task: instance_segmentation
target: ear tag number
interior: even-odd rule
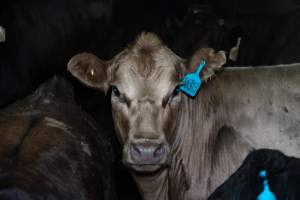
[[[201,60],[201,61],[196,72],[192,73],[189,73],[184,76],[183,81],[184,84],[180,87],[180,90],[192,97],[194,97],[197,93],[200,87],[202,82],[200,78],[200,74],[204,67],[206,63],[206,61],[205,60]]]
[[[259,195],[257,199],[258,200],[276,200],[276,197],[275,196],[269,188],[267,177],[266,171],[265,170],[261,170],[263,171],[260,171],[259,176],[260,177],[264,179],[263,184],[263,190]]]

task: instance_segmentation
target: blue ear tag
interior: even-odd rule
[[[200,87],[202,82],[200,78],[200,74],[204,67],[206,63],[206,61],[205,60],[201,60],[201,61],[196,72],[192,73],[190,73],[184,76],[183,81],[184,84],[180,87],[180,90],[192,97],[194,97],[197,93]]]
[[[259,195],[257,199],[258,200],[276,200],[276,197],[275,196],[269,188],[268,181],[266,178],[266,171],[264,170],[262,171],[260,171],[259,176],[265,179],[263,182],[263,190]]]

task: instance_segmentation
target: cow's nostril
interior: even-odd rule
[[[158,158],[159,157],[164,156],[162,155],[166,152],[164,152],[165,150],[162,144],[160,144],[156,149],[154,152],[154,157]]]
[[[141,155],[141,151],[137,145],[133,144],[132,145],[131,152],[133,157],[139,157]]]

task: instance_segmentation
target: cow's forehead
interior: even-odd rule
[[[115,72],[114,81],[120,88],[123,91],[132,99],[148,96],[159,99],[163,98],[175,84],[179,81],[176,75],[176,56],[168,54],[169,53],[164,50],[151,54],[150,63],[145,63],[141,62],[139,55],[131,54],[126,55],[117,62],[118,66]],[[149,65],[150,71],[147,75],[141,74],[140,68],[144,69],[145,67],[140,65]]]

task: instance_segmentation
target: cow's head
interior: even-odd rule
[[[181,102],[182,95],[178,87],[182,84],[181,77],[188,71],[193,71],[198,65],[202,57],[208,61],[206,69],[203,75],[206,79],[213,75],[213,71],[222,66],[225,62],[225,57],[224,52],[214,53],[213,49],[203,49],[196,52],[189,64],[192,69],[186,67],[186,61],[178,56],[165,46],[156,35],[149,33],[142,33],[133,44],[124,50],[109,61],[102,61],[94,55],[87,53],[78,54],[71,59],[68,64],[69,71],[77,78],[87,86],[100,89],[106,92],[111,88],[111,99],[113,116],[116,130],[121,143],[123,143],[123,162],[135,170],[152,172],[159,169],[163,166],[167,165],[169,158],[170,145],[176,125],[176,121]]]

